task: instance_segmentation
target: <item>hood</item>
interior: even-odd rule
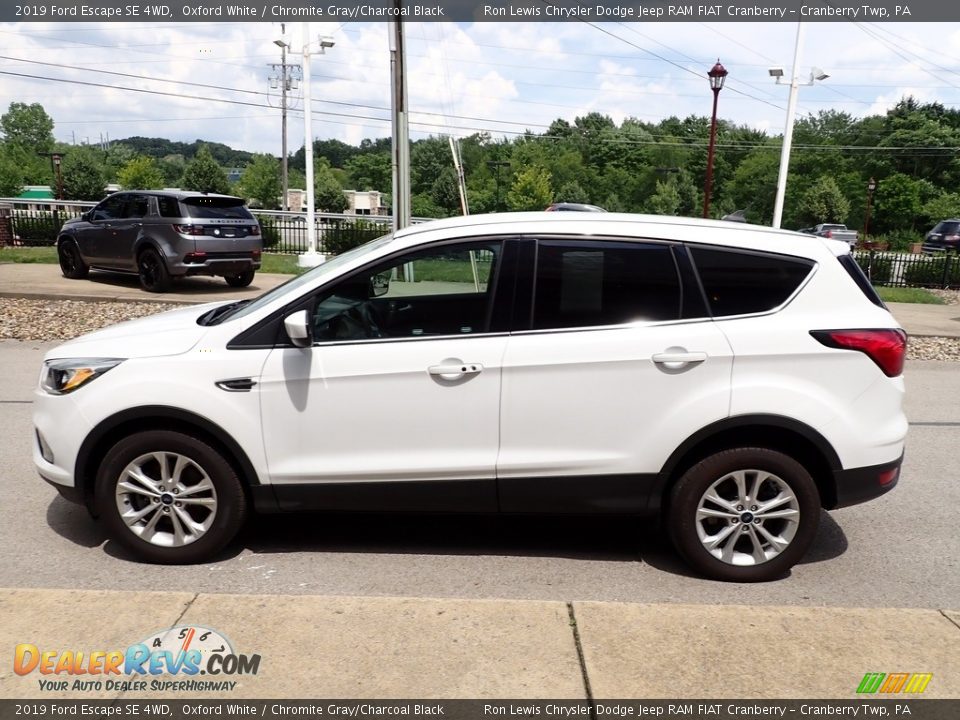
[[[188,352],[210,328],[196,324],[197,318],[211,309],[225,303],[218,302],[178,309],[143,318],[122,322],[71,340],[49,351],[45,356],[46,360],[62,358],[89,357],[137,358],[175,355]]]

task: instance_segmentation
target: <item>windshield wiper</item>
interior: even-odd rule
[[[223,321],[231,313],[235,310],[251,301],[251,299],[245,299],[214,308],[197,319],[198,324],[205,326],[216,324]]]

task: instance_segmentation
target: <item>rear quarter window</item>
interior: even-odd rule
[[[766,312],[783,304],[797,289],[813,269],[814,263],[806,259],[738,250],[692,247],[691,251],[712,315],[718,317]]]
[[[178,202],[175,198],[158,196],[157,198],[159,214],[165,218],[181,218],[183,215]]]

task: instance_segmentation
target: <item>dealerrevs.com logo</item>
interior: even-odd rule
[[[15,646],[13,670],[20,677],[39,673],[38,683],[40,691],[187,691],[231,691],[239,683],[227,677],[258,674],[261,655],[236,653],[228,639],[214,629],[196,626],[181,626],[158,632],[122,650],[61,650],[41,648],[31,643],[22,643]]]

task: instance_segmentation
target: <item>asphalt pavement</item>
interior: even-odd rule
[[[960,422],[960,364],[919,360],[907,363],[907,411],[911,426],[902,481],[895,491],[875,501],[823,515],[816,541],[804,561],[782,580],[760,585],[715,583],[692,577],[661,537],[636,527],[632,520],[299,516],[256,519],[225,554],[210,564],[176,568],[137,564],[105,537],[99,525],[36,478],[30,460],[30,399],[45,344],[0,341],[0,425],[7,435],[0,448],[0,542],[6,549],[0,569],[0,623],[0,648],[30,642],[43,649],[122,649],[158,631],[181,626],[215,628],[240,652],[261,654],[260,673],[238,678],[228,697],[481,698],[633,697],[856,698],[856,687],[866,672],[932,672],[924,697],[960,698],[960,536],[956,531],[956,508],[960,506],[956,444]],[[0,698],[120,698],[170,696],[170,692],[111,689],[40,691],[39,674],[17,675],[6,662],[0,664]],[[894,306],[893,311],[910,333],[960,336],[960,308],[924,313],[925,306]],[[163,301],[200,302],[257,293],[288,276],[258,276],[255,289],[240,292],[203,278]],[[11,288],[10,280],[30,274],[0,264],[0,295],[64,297],[50,273],[33,275],[28,288]],[[95,299],[152,299],[113,278],[84,284]],[[178,697],[215,697],[218,692],[183,692]]]

